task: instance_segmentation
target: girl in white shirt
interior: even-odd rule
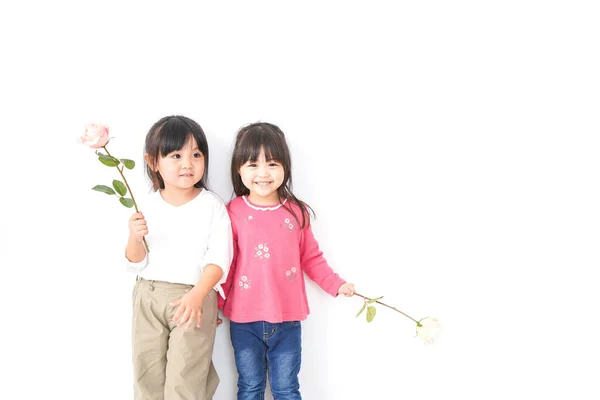
[[[129,221],[129,239],[125,250],[129,268],[138,274],[133,296],[133,323],[132,332],[135,399],[212,399],[219,381],[212,359],[217,322],[217,291],[222,292],[221,285],[226,279],[233,254],[231,224],[223,201],[215,194],[207,189],[206,178],[208,174],[209,150],[205,135],[199,124],[185,116],[169,116],[161,119],[152,126],[146,137],[145,154],[146,173],[152,183],[153,191],[143,205],[143,212],[133,214]],[[146,252],[144,237],[150,250]]]

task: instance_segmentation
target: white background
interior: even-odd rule
[[[88,189],[97,184],[109,184],[117,172],[99,164],[90,150],[74,141],[88,121],[110,124],[112,154],[139,162],[128,175],[135,194],[147,191],[141,163],[144,135],[155,120],[169,114],[183,114],[197,120],[207,132],[211,149],[210,177],[212,188],[226,200],[231,198],[228,170],[232,139],[239,126],[259,120],[277,123],[288,136],[293,156],[295,193],[317,211],[314,231],[331,266],[367,296],[379,296],[416,318],[436,316],[444,323],[444,332],[435,346],[423,346],[410,320],[381,306],[372,324],[354,316],[362,304],[359,298],[333,299],[310,282],[307,287],[312,313],[304,324],[301,389],[305,399],[524,399],[557,398],[599,399],[600,361],[597,276],[600,211],[599,171],[600,15],[593,1],[522,1],[300,2],[152,2],[12,2],[0,6],[2,151],[1,265],[2,269],[2,399],[132,399],[130,325],[132,276],[123,271],[122,252],[130,211],[109,197]],[[215,400],[235,399],[236,377],[226,322],[218,331],[214,360],[222,379]]]

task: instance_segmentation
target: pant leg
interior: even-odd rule
[[[234,350],[235,359],[238,376],[238,389],[237,400],[264,400],[266,385],[266,376],[267,372],[266,361],[266,345],[264,341],[264,322],[238,323],[231,321],[230,326],[231,339]]]
[[[157,302],[150,282],[145,280],[137,280],[133,295],[132,332],[132,349],[134,376],[134,399],[139,400],[164,400],[165,369],[167,361],[166,356],[169,334],[169,330],[162,317],[162,307]]]
[[[217,292],[211,291],[204,300],[202,308],[202,318],[200,327],[176,327],[173,322],[168,344],[165,390],[165,400],[211,400],[215,394],[219,381],[212,359],[216,333],[217,305]],[[174,296],[173,301],[184,295],[188,291],[186,290]],[[176,308],[172,308],[168,315],[171,320],[174,315]]]
[[[300,400],[299,381],[298,377],[301,365],[301,323],[297,321],[266,325],[272,329],[272,333],[266,338],[268,348],[267,353],[267,361],[268,371],[272,393],[275,400]]]

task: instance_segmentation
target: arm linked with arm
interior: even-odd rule
[[[234,254],[230,269],[227,277],[225,281],[221,284],[222,294],[220,292],[218,299],[218,309],[224,309],[226,300],[229,296],[232,284],[236,269],[236,263],[237,257],[235,253],[236,249],[235,244],[235,238],[234,241]]]

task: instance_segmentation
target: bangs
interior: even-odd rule
[[[265,131],[261,131],[253,135],[246,135],[242,140],[239,147],[242,151],[239,155],[238,164],[239,162],[238,168],[245,163],[249,161],[257,161],[262,150],[264,150],[266,161],[275,160],[279,162],[283,162],[287,159],[285,149],[281,146],[280,141],[269,132]]]
[[[162,158],[173,152],[182,149],[190,137],[195,138],[190,127],[184,122],[176,118],[173,118],[165,123],[157,136],[159,153]]]

